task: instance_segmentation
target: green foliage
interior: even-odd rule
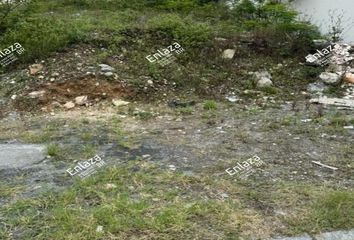
[[[233,16],[237,18],[245,20],[246,19],[250,19],[254,18],[257,11],[257,9],[253,3],[249,0],[244,0],[235,7],[232,11]]]
[[[213,100],[206,100],[203,105],[203,108],[206,110],[215,110],[217,109],[217,105],[215,101]]]
[[[62,150],[58,144],[51,144],[47,146],[47,154],[50,156],[57,157],[61,155],[62,151]]]
[[[340,192],[338,191],[327,194],[322,198],[315,204],[314,213],[315,222],[317,222],[320,226],[320,228],[339,228],[343,229],[350,228],[354,220],[354,194],[347,192]]]
[[[52,17],[45,17],[41,18],[29,18],[25,21],[20,22],[13,27],[12,31],[8,32],[2,40],[9,45],[18,42],[26,49],[26,52],[21,56],[28,60],[45,56],[54,51],[56,51],[67,46],[67,45],[76,41],[82,36],[78,29],[69,21]]]
[[[149,28],[166,33],[183,44],[183,46],[189,45],[190,46],[194,46],[199,45],[209,40],[211,36],[211,28],[207,24],[194,21],[190,18],[183,18],[176,14],[166,14],[154,17],[148,22]]]
[[[20,16],[24,9],[26,9],[26,4],[30,2],[30,0],[13,0],[11,1],[0,1],[0,34],[3,32],[16,21]]]
[[[261,88],[260,89],[260,90],[270,95],[274,95],[278,93],[279,91],[276,87],[270,86],[265,86]]]

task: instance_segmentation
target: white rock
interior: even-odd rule
[[[35,98],[42,97],[45,93],[45,91],[43,90],[39,91],[34,91],[28,94],[29,97],[31,98]]]
[[[223,198],[228,198],[230,196],[226,193],[223,193],[219,195]]]
[[[15,100],[17,96],[18,95],[12,95],[11,98],[13,100]]]
[[[117,99],[113,99],[112,101],[113,105],[119,107],[120,106],[124,106],[129,104],[129,102]]]
[[[333,84],[338,83],[341,79],[341,75],[337,74],[338,73],[322,72],[319,77],[324,83],[329,84]]]
[[[29,65],[30,74],[33,75],[34,75],[39,72],[43,69],[43,65],[41,64],[34,64],[30,66]]]
[[[75,103],[78,105],[83,105],[87,102],[87,98],[89,97],[86,96],[80,96],[75,98]]]
[[[261,87],[272,86],[273,84],[273,83],[269,78],[263,77],[257,81],[257,87]]]
[[[254,72],[254,74],[258,80],[259,80],[264,77],[265,78],[267,78],[271,80],[272,78],[272,77],[268,71],[258,71],[260,72],[256,71],[258,72]]]
[[[217,37],[214,39],[217,41],[226,41],[228,39]]]
[[[99,64],[100,67],[102,72],[113,72],[115,69],[112,67],[106,64]]]
[[[66,109],[71,109],[75,107],[75,103],[71,102],[73,101],[68,101],[70,102],[65,103],[64,106]]]
[[[169,169],[173,171],[175,171],[176,170],[176,166],[174,165],[168,165]]]
[[[104,76],[109,77],[113,76],[113,73],[111,72],[104,72],[103,74]]]
[[[106,189],[112,189],[117,188],[117,185],[111,183],[107,183],[105,186]]]
[[[230,102],[234,102],[238,101],[238,98],[234,95],[229,95],[231,96],[226,96],[226,99]]]
[[[267,71],[261,71],[259,72],[255,72],[254,74],[256,78],[257,82],[257,87],[264,87],[273,85],[272,78],[269,72]]]
[[[147,83],[149,85],[153,85],[153,81],[152,80],[148,80]]]
[[[103,232],[103,226],[97,226],[96,231],[97,232]]]
[[[232,59],[234,57],[235,51],[234,49],[227,49],[223,51],[222,58],[225,59]]]

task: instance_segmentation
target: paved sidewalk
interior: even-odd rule
[[[295,237],[286,237],[274,238],[271,240],[354,240],[354,228],[353,230],[347,231],[339,231],[323,233],[316,235],[313,237],[309,236],[308,234],[305,234],[301,236]]]
[[[43,145],[27,144],[0,144],[0,169],[20,168],[34,164],[41,161],[45,158],[45,148]]]

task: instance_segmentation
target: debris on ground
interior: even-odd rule
[[[338,170],[338,168],[327,165],[317,161],[312,161],[312,163],[316,164],[323,167],[333,170]]]
[[[310,103],[315,103],[327,105],[333,105],[344,108],[354,108],[354,100],[349,99],[335,98],[320,97],[318,98],[310,99]]]

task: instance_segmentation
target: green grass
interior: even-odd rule
[[[129,82],[134,86],[143,84],[138,76],[146,75],[154,78],[158,82],[166,79],[170,82],[176,82],[178,87],[188,89],[192,87],[196,89],[216,89],[222,85],[243,88],[251,88],[249,77],[244,75],[241,71],[234,71],[234,64],[225,64],[220,57],[220,51],[226,47],[221,43],[212,40],[217,36],[221,36],[230,41],[235,41],[246,31],[250,32],[260,41],[267,42],[268,47],[263,54],[252,48],[246,48],[241,51],[236,61],[245,72],[260,68],[271,68],[278,64],[279,52],[290,59],[283,60],[290,63],[295,54],[302,56],[307,53],[311,38],[318,37],[313,26],[297,21],[293,12],[285,9],[282,5],[267,5],[258,9],[255,15],[253,11],[255,7],[248,6],[232,10],[220,4],[212,4],[213,1],[185,0],[151,1],[135,0],[110,1],[106,0],[93,1],[89,0],[67,0],[63,1],[47,0],[38,0],[20,9],[9,19],[7,27],[1,35],[0,40],[0,48],[19,42],[26,50],[17,63],[30,63],[37,59],[44,59],[53,53],[74,48],[78,45],[85,44],[97,49],[95,61],[100,63],[114,56],[124,55],[124,65],[117,64],[116,68],[122,67],[121,71],[129,75]],[[294,80],[291,69],[299,69],[297,62],[288,64],[286,70],[277,70],[274,74],[275,79],[283,91],[291,91],[302,87],[316,77],[313,69],[306,67],[301,67]],[[144,57],[157,51],[156,50],[169,45],[174,41],[178,42],[185,50],[172,65],[164,68],[150,64]],[[281,94],[279,90],[275,88],[264,89],[267,94]],[[279,48],[279,44],[291,41],[290,43]],[[97,50],[104,47],[105,51]],[[247,69],[251,64],[253,69]],[[184,77],[188,75],[188,82]],[[288,36],[284,40],[282,36]],[[228,79],[240,79],[236,81]],[[283,95],[289,97],[288,93]]]
[[[251,236],[263,236],[268,221],[287,221],[288,226],[284,234],[296,234],[302,231],[314,233],[323,230],[354,228],[354,193],[350,191],[340,191],[322,187],[281,182],[275,184],[271,182],[256,183],[251,180],[246,180],[238,183],[227,177],[217,178],[206,172],[198,176],[188,176],[177,173],[160,170],[155,164],[142,161],[132,161],[128,164],[123,166],[107,168],[83,181],[79,180],[71,187],[66,190],[56,194],[50,193],[36,198],[19,200],[0,207],[0,213],[7,223],[6,229],[0,232],[0,239],[7,239],[10,232],[15,230],[20,231],[21,239],[114,239],[138,239],[143,237],[147,239],[191,239],[199,237],[205,240],[218,235],[222,239],[237,239],[241,236],[247,239]],[[263,211],[263,206],[271,206],[277,209],[286,209],[288,214],[284,216],[275,215]],[[217,195],[221,192],[228,193],[229,197],[223,200]],[[97,226],[103,226],[103,233],[96,232]],[[107,184],[114,184],[117,188],[107,188]],[[132,168],[139,169],[132,172]],[[254,186],[253,190],[248,187]]]
[[[50,156],[54,157],[58,157],[62,154],[62,150],[60,146],[57,144],[49,144],[47,147],[47,154]]]
[[[182,115],[192,115],[194,110],[193,107],[182,107],[184,108],[180,108],[178,109],[178,113]]]
[[[213,100],[205,100],[203,104],[203,106],[204,110],[208,110],[208,111],[212,110],[216,110],[217,108],[217,103]]]
[[[336,229],[348,229],[352,228],[354,221],[354,192],[348,192],[334,191],[326,194],[315,204],[313,209],[314,217],[322,230],[324,228],[329,229],[335,228]]]

